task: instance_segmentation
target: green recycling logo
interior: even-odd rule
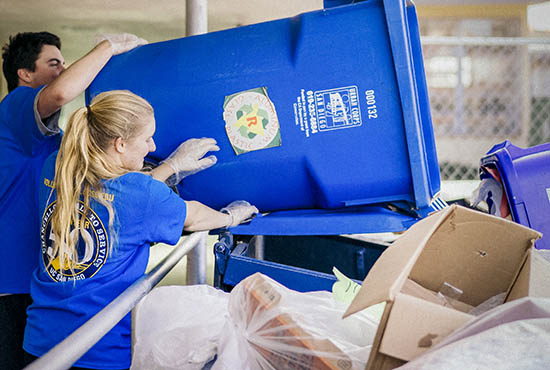
[[[252,151],[281,145],[279,121],[272,101],[268,98],[267,93],[265,88],[258,88],[234,94],[226,97],[224,104],[224,119],[226,123],[225,128],[231,144],[237,155]]]

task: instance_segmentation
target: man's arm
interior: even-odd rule
[[[147,41],[132,34],[123,33],[125,34],[115,34],[103,35],[103,41],[99,42],[91,51],[74,63],[67,69],[61,73],[58,77],[44,88],[40,95],[37,106],[41,118],[47,118],[57,111],[65,104],[77,97],[86,89],[112,56],[128,51],[136,47],[147,43]]]
[[[43,90],[40,94],[38,102],[38,111],[41,118],[47,118],[57,111],[65,104],[74,99],[84,91],[113,55],[111,46],[109,42],[105,40],[96,45],[89,53],[75,62],[48,85]]]

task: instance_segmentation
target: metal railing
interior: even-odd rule
[[[171,253],[164,258],[154,269],[140,278],[103,309],[70,335],[44,355],[27,366],[23,370],[65,370],[69,368],[124,317],[181,259],[198,245],[202,237],[201,233],[194,233],[180,241]]]

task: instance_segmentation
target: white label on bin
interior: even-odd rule
[[[550,188],[546,188],[546,190],[549,201],[550,203]]]
[[[306,137],[320,132],[361,126],[362,122],[358,91],[357,86],[348,86],[346,87],[316,91],[302,89],[301,94],[293,105],[296,125],[305,133]]]

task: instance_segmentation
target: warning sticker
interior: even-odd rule
[[[313,134],[320,132],[338,129],[361,126],[362,122],[358,94],[358,90],[356,86],[348,86],[346,87],[315,91],[310,90],[306,91],[302,89],[296,103],[294,103],[294,109],[296,125],[300,127],[301,131],[304,131],[307,137]]]
[[[269,98],[265,87],[261,87],[233,94],[225,97],[223,118],[226,124],[225,127],[230,142],[237,155],[251,151],[263,149],[272,147],[281,146],[280,126],[274,105]]]

